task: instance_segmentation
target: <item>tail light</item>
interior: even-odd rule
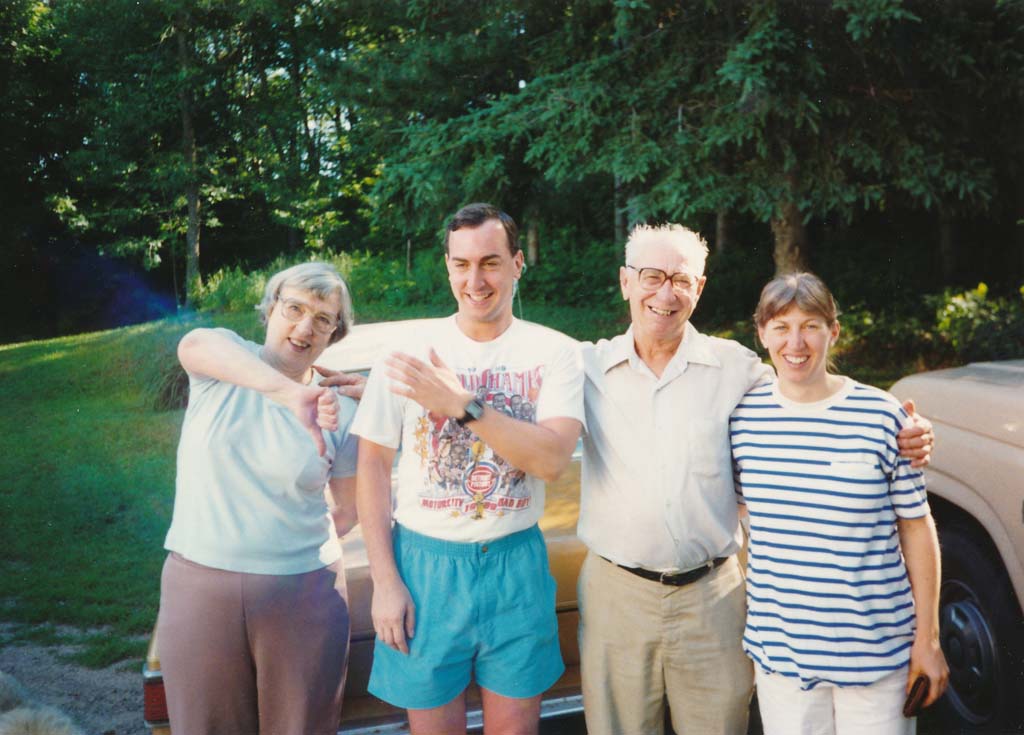
[[[163,681],[159,672],[151,672],[145,669],[143,686],[144,702],[144,717],[146,724],[151,726],[168,723],[168,712]]]

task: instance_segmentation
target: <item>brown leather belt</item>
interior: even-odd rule
[[[672,586],[684,586],[697,581],[705,576],[713,569],[724,563],[729,557],[718,557],[697,568],[684,572],[672,574],[616,564],[620,568],[642,578]],[[610,563],[615,563],[606,559]]]

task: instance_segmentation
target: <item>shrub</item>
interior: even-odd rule
[[[892,368],[896,373],[914,370],[921,370],[948,362],[949,357],[944,350],[944,346],[930,327],[930,317],[923,303],[916,311],[906,308],[881,311],[873,311],[862,305],[856,305],[842,314],[840,320],[842,328],[836,353],[837,361],[844,366],[855,367]]]
[[[200,288],[198,303],[201,311],[241,311],[247,308],[252,308],[260,299],[268,277],[266,269],[260,269],[244,273],[239,267],[230,267],[218,271],[208,277]]]
[[[532,302],[556,304],[563,306],[591,306],[596,302],[614,301],[619,290],[617,271],[622,262],[622,249],[607,242],[592,242],[571,248],[559,247],[556,242],[541,251],[540,261],[534,266],[527,268],[520,282],[520,288],[523,296]]]
[[[948,291],[937,297],[932,297],[927,301],[935,308],[935,324],[937,333],[950,347],[957,359],[961,361],[990,360],[1024,357],[1024,287],[1020,288],[1019,297],[991,297],[986,283],[979,283],[978,288],[958,293]]]

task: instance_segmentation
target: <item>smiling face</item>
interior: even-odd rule
[[[828,377],[827,366],[829,349],[838,337],[840,328],[837,320],[831,324],[820,314],[806,311],[796,306],[791,307],[767,320],[758,330],[759,339],[768,351],[779,378],[780,386],[785,391],[787,387],[797,388],[803,394],[816,392],[826,386]]]
[[[679,247],[667,241],[649,240],[637,246],[631,257],[630,267],[620,267],[620,284],[623,297],[629,302],[634,338],[640,351],[649,345],[664,345],[674,349],[682,340],[687,322],[695,309],[706,281],[698,266],[690,263]],[[673,286],[671,280],[666,280],[659,288],[652,290],[641,285],[638,269],[654,268],[662,271],[670,277],[679,273],[690,274],[692,283],[690,287],[682,290]]]
[[[523,255],[521,251],[511,254],[505,229],[499,220],[491,218],[477,227],[464,227],[449,233],[446,261],[451,288],[458,304],[457,323],[463,332],[477,341],[485,341],[498,337],[512,322],[512,302],[515,285],[522,271]]]
[[[292,378],[301,380],[329,343],[331,332],[323,333],[314,328],[314,320],[327,317],[336,322],[341,308],[339,297],[333,293],[328,299],[322,299],[305,290],[289,287],[283,287],[268,317],[263,353],[264,359],[275,368]],[[299,321],[293,322],[284,316],[285,306],[302,308],[303,313]]]

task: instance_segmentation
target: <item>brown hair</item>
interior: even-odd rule
[[[770,320],[794,306],[805,312],[820,316],[830,326],[836,323],[840,313],[834,297],[822,280],[808,271],[778,276],[768,283],[762,290],[759,302],[753,316],[757,328],[764,327]]]
[[[491,204],[483,203],[472,203],[463,207],[454,214],[446,227],[444,244],[446,256],[449,251],[449,239],[451,233],[463,228],[476,228],[490,220],[496,220],[501,223],[506,233],[510,255],[515,256],[520,249],[518,239],[518,230],[515,222],[511,216]]]

